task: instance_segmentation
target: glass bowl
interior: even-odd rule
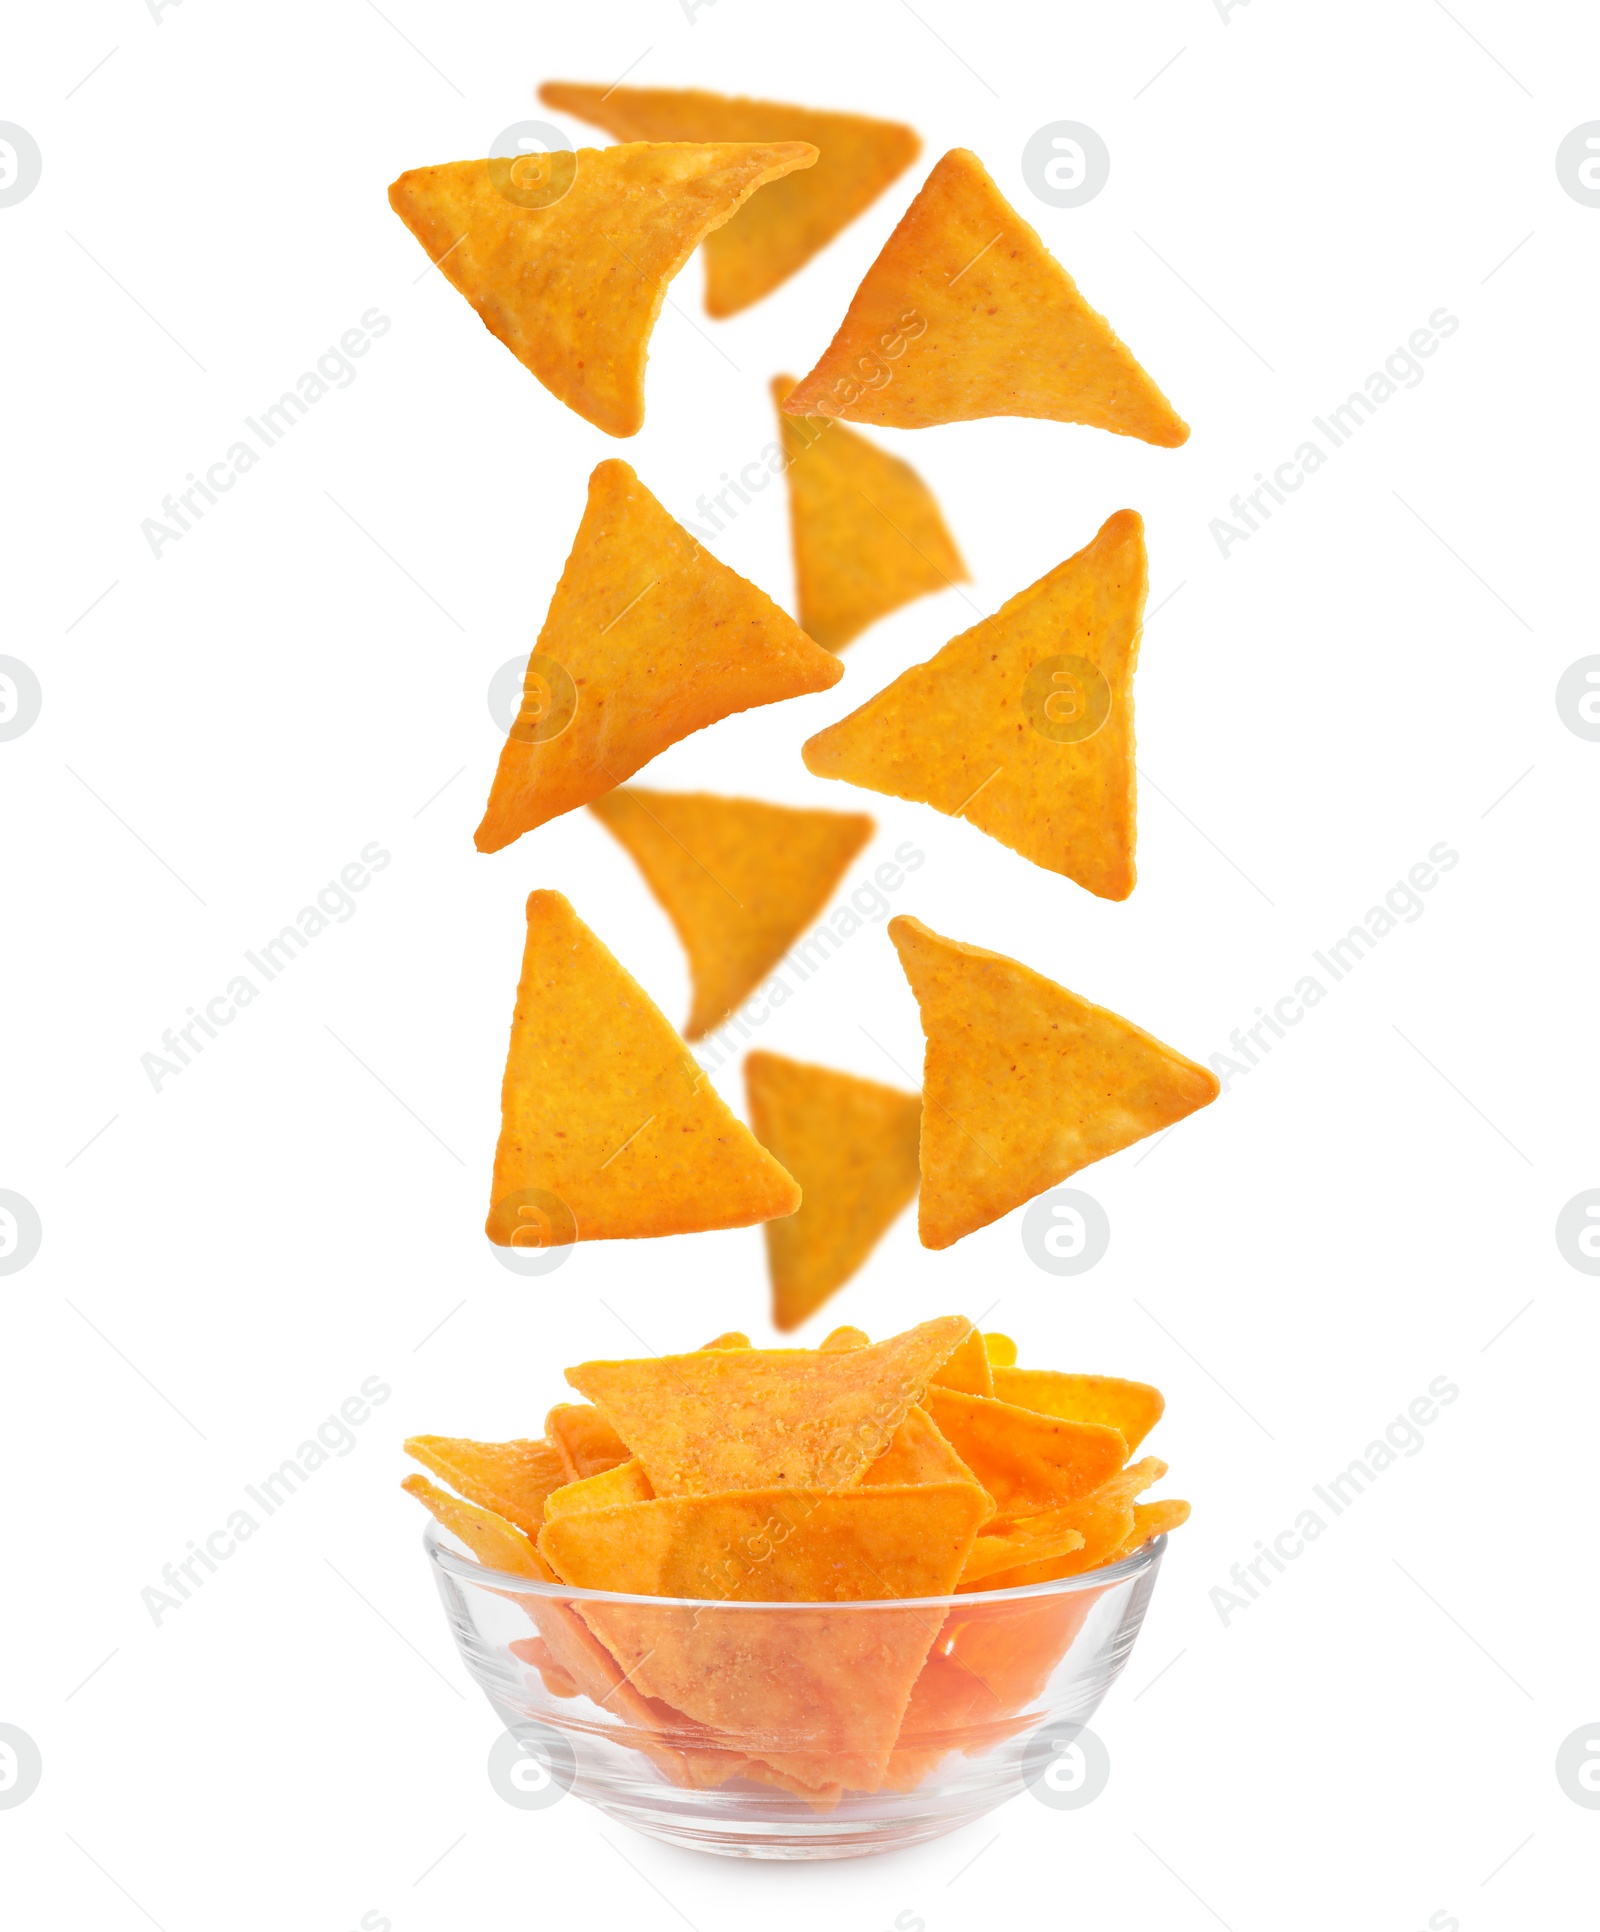
[[[737,1602],[631,1596],[545,1584],[486,1568],[433,1523],[424,1541],[458,1649],[507,1731],[490,1755],[490,1775],[509,1802],[540,1809],[572,1793],[631,1828],[681,1846],[729,1856],[786,1859],[849,1858],[913,1845],[964,1826],[1030,1786],[1064,1787],[1051,1768],[1122,1670],[1142,1622],[1166,1545],[1163,1535],[1113,1566],[1036,1586],[936,1598],[833,1602]]]

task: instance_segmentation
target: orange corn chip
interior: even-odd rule
[[[611,1470],[627,1462],[630,1456],[629,1450],[599,1410],[588,1404],[559,1404],[548,1413],[545,1425],[547,1435],[556,1446],[568,1483],[576,1482]]]
[[[984,1335],[985,1349],[992,1369],[1015,1366],[1017,1357],[1017,1347],[1013,1339],[1003,1333],[991,1332]]]
[[[844,717],[806,741],[801,754],[812,773],[921,803],[968,822],[1044,869],[1065,875],[1103,899],[1126,900],[1135,885],[1135,781],[1132,690],[1147,584],[1142,520],[1129,510],[1110,517],[1092,543]]]
[[[864,1331],[856,1327],[846,1325],[834,1329],[818,1346],[820,1350],[829,1352],[861,1348],[869,1345],[870,1339]]]
[[[1073,1524],[1064,1521],[1060,1512],[1049,1511],[1017,1519],[992,1533],[980,1534],[975,1540],[957,1587],[958,1591],[1000,1587],[991,1580],[996,1574],[1014,1569],[1023,1563],[1057,1559],[1084,1548],[1085,1534]]]
[[[751,1345],[749,1337],[740,1331],[727,1331],[702,1346],[704,1350],[731,1349],[748,1349]]]
[[[553,1572],[522,1530],[496,1513],[450,1495],[418,1474],[405,1477],[400,1485],[429,1509],[439,1523],[467,1545],[479,1562],[495,1570],[554,1582]]]
[[[684,1037],[698,1040],[730,1015],[762,981],[827,904],[851,859],[873,835],[873,820],[864,814],[788,808],[746,799],[619,788],[591,802],[590,808],[629,852],[669,917],[689,957],[695,998]]]
[[[1147,1458],[1122,1470],[1089,1496],[1020,1522],[1038,1525],[1045,1535],[1047,1522],[1063,1530],[1076,1529],[1082,1539],[1077,1546],[1050,1557],[1040,1551],[1010,1567],[997,1567],[975,1586],[987,1590],[1007,1589],[1049,1581],[1103,1567],[1124,1555],[1136,1524],[1136,1496],[1166,1474],[1167,1465],[1156,1458]],[[969,1589],[971,1557],[960,1588]]]
[[[1112,1377],[996,1366],[993,1392],[1002,1400],[1027,1409],[1068,1420],[1099,1423],[1116,1428],[1124,1437],[1130,1454],[1134,1453],[1164,1412],[1164,1397],[1153,1386]]]
[[[1097,1425],[1068,1422],[1036,1414],[995,1399],[930,1387],[923,1402],[939,1429],[995,1502],[1001,1520],[1032,1514],[1087,1496],[1121,1470],[1127,1452],[1119,1432]]]
[[[627,464],[614,458],[598,465],[590,477],[586,509],[528,666],[521,708],[504,747],[476,842],[482,852],[498,850],[528,830],[609,792],[669,745],[733,713],[832,686],[843,672],[837,659],[810,640],[767,596],[702,548],[658,503]]]
[[[915,159],[921,143],[909,127],[853,114],[831,113],[692,90],[639,89],[550,82],[538,91],[544,104],[581,117],[623,141],[809,143],[819,151],[815,166],[773,185],[706,237],[706,310],[715,317],[732,315],[765,295],[795,272],[862,211]]]
[[[907,429],[998,415],[1050,418],[1102,428],[1169,448],[1184,444],[1190,431],[1106,321],[1089,305],[1034,231],[1005,200],[974,153],[954,148],[938,162],[858,289],[831,346],[784,404],[794,414],[829,413]]]
[[[502,1127],[496,1154],[487,1236],[498,1245],[562,1245],[568,1241],[641,1237],[750,1224],[796,1210],[799,1188],[726,1107],[664,1018],[558,892],[536,890],[527,900],[527,937],[502,1091]]]
[[[929,1378],[972,1326],[963,1317],[938,1318],[879,1344],[844,1351],[748,1350],[586,1363],[565,1371],[568,1382],[602,1409],[643,1466],[660,1498],[784,1487],[844,1489],[854,1486],[888,1445],[911,1407],[922,1399]]]
[[[551,1494],[546,1503],[546,1521],[554,1521],[559,1517],[587,1510],[602,1509],[651,1500],[655,1492],[636,1460],[629,1459],[595,1474],[568,1483]]]
[[[933,1385],[975,1395],[991,1396],[996,1393],[993,1375],[983,1336],[975,1329],[946,1361],[933,1379]]]
[[[1133,1554],[1148,1542],[1183,1525],[1190,1518],[1191,1508],[1187,1501],[1176,1499],[1166,1499],[1147,1504],[1136,1504],[1133,1509],[1134,1525],[1125,1543],[1116,1553],[1115,1561]]]
[[[781,1332],[796,1328],[854,1274],[917,1190],[921,1097],[840,1072],[757,1050],[743,1063],[752,1131],[798,1182],[804,1199],[796,1215],[767,1223],[766,1236],[775,1325]]]
[[[919,1231],[924,1246],[942,1249],[1094,1162],[1178,1121],[1215,1098],[1220,1089],[1216,1075],[1181,1056],[1129,1021],[1092,1004],[1014,960],[937,935],[914,918],[898,916],[887,927],[919,1005],[926,1039]]]
[[[802,420],[779,411],[788,485],[799,622],[808,635],[830,650],[840,650],[873,622],[919,597],[969,578],[932,493],[910,466],[824,415]],[[771,385],[778,405],[793,388],[793,378],[780,376]]]
[[[474,1503],[500,1515],[530,1537],[536,1536],[543,1522],[546,1498],[570,1479],[558,1447],[548,1440],[519,1440],[501,1443],[488,1443],[438,1436],[415,1436],[404,1441],[404,1450]]]
[[[561,401],[611,436],[631,436],[642,426],[648,343],[670,282],[703,238],[729,219],[763,184],[815,163],[817,150],[802,141],[771,144],[638,144],[501,160],[464,161],[408,171],[390,185],[389,202],[451,284],[470,302],[488,329]]]
[[[862,1487],[899,1487],[964,1481],[982,1487],[922,1407],[912,1407],[885,1451],[868,1469],[862,1480]],[[985,1519],[994,1513],[993,1499],[984,1491]]]

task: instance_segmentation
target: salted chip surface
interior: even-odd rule
[[[547,1439],[523,1439],[496,1443],[429,1435],[408,1438],[402,1446],[410,1455],[474,1503],[499,1515],[531,1537],[536,1536],[543,1522],[547,1496],[570,1480],[558,1447]]]
[[[651,1500],[654,1492],[640,1465],[630,1459],[591,1475],[575,1480],[552,1492],[546,1502],[545,1521],[552,1521],[561,1516],[597,1509],[605,1509]]]
[[[1172,1124],[1216,1099],[1218,1078],[1132,1023],[1001,955],[943,937],[903,914],[887,926],[918,1003],[926,1036],[919,1229],[924,1246],[942,1249],[1100,1159]]]
[[[875,621],[917,598],[968,580],[968,573],[931,491],[912,467],[827,416],[801,418],[782,413],[781,404],[794,385],[792,377],[774,378],[786,467],[799,622],[808,635],[831,650],[840,650]]]
[[[970,1469],[965,1465],[924,1408],[913,1405],[882,1455],[870,1465],[862,1480],[862,1487],[905,1486],[967,1482],[982,1488]],[[985,1519],[994,1512],[993,1499],[984,1491]]]
[[[679,141],[771,144],[808,143],[818,151],[815,165],[777,179],[706,236],[706,311],[716,317],[732,315],[779,286],[860,213],[915,159],[921,144],[912,129],[896,122],[693,90],[629,88],[548,81],[538,95],[547,106],[576,115],[623,141]]]
[[[786,807],[749,799],[620,787],[591,802],[590,809],[631,855],[675,928],[689,958],[694,1000],[684,1037],[697,1040],[720,1024],[756,989],[827,905],[851,860],[873,835],[874,821],[866,814]]]
[[[1119,1472],[1127,1456],[1123,1440],[1116,1430],[1097,1425],[1068,1422],[1023,1410],[996,1399],[930,1387],[924,1404],[940,1431],[995,1502],[1000,1519],[1029,1515],[1086,1497]]]
[[[991,1396],[996,1393],[993,1374],[985,1346],[985,1338],[975,1329],[941,1366],[933,1380],[936,1386],[976,1395]]]
[[[553,1582],[555,1575],[522,1529],[492,1511],[444,1492],[421,1475],[413,1474],[404,1478],[400,1486],[426,1506],[438,1522],[468,1546],[479,1561],[491,1569]]]
[[[830,687],[843,673],[838,659],[812,641],[770,598],[700,546],[663,508],[625,462],[610,458],[590,476],[586,509],[527,668],[522,704],[506,741],[475,841],[481,851],[497,851],[525,832],[614,789],[669,745],[733,713]]]
[[[841,719],[806,741],[801,754],[811,772],[924,804],[967,821],[1044,869],[1068,876],[1101,898],[1125,900],[1135,887],[1136,794],[1133,687],[1148,581],[1142,519],[1130,510],[1109,517],[1091,543]]]
[[[923,1394],[934,1371],[972,1328],[966,1318],[947,1315],[884,1342],[846,1350],[744,1350],[586,1363],[565,1371],[569,1383],[602,1409],[639,1461],[660,1498],[784,1487],[846,1489],[858,1484]]]
[[[862,282],[829,349],[783,404],[791,414],[836,413],[851,420],[911,428],[999,415],[1046,418],[1088,425],[1170,448],[1186,442],[1190,430],[1103,317],[1090,306],[1029,224],[1010,206],[973,152],[957,148],[940,159]]]
[[[456,162],[410,170],[390,185],[389,202],[451,285],[468,300],[486,326],[557,398],[604,432],[619,437],[636,434],[644,419],[644,374],[650,338],[670,282],[702,240],[726,221],[763,185],[816,162],[817,150],[804,141],[716,143],[640,142],[604,149]]]
[[[752,1130],[797,1181],[804,1198],[796,1215],[767,1223],[766,1238],[775,1325],[781,1332],[795,1329],[856,1272],[917,1191],[921,1097],[832,1069],[757,1050],[743,1063]]]
[[[1134,1453],[1164,1412],[1164,1399],[1159,1390],[1150,1385],[1114,1377],[1038,1369],[995,1366],[993,1392],[1005,1402],[1068,1420],[1100,1423],[1117,1429],[1124,1437],[1130,1454]]]
[[[756,1223],[797,1209],[801,1190],[721,1100],[662,1014],[558,892],[536,890],[527,900],[527,936],[502,1089],[502,1118],[486,1232],[497,1245],[547,1247],[579,1240],[645,1237]]]
[[[629,1450],[599,1410],[588,1404],[558,1404],[546,1416],[546,1435],[556,1446],[568,1482],[576,1482],[608,1471],[629,1460]]]

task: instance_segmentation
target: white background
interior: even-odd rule
[[[9,1452],[0,1713],[43,1751],[40,1789],[0,1821],[7,1922],[185,1931],[544,1924],[940,1928],[1062,1920],[1150,1929],[1553,1925],[1586,1910],[1600,1820],[1557,1786],[1557,1745],[1599,1714],[1591,1455],[1598,1284],[1561,1259],[1554,1217],[1594,1184],[1593,809],[1600,750],[1562,726],[1554,684],[1594,643],[1595,210],[1561,192],[1556,144],[1599,111],[1600,25],[1587,10],[1431,1],[970,8],[946,0],[616,5],[170,5],[91,0],[8,16],[0,110],[40,144],[41,186],[1,215],[6,651],[37,671],[43,715],[0,753],[8,918],[1,1182],[38,1206],[43,1249],[0,1287],[0,1398]],[[938,1255],[920,1250],[909,1215],[803,1338],[850,1319],[877,1335],[956,1309],[1015,1334],[1028,1361],[1147,1377],[1166,1389],[1167,1492],[1191,1497],[1136,1654],[1096,1720],[1114,1761],[1105,1796],[1066,1815],[1026,1799],[915,1853],[785,1872],[665,1849],[571,1802],[532,1816],[505,1807],[483,1772],[496,1725],[451,1648],[400,1480],[404,1433],[536,1434],[568,1361],[769,1328],[759,1231],[584,1249],[545,1283],[500,1268],[481,1236],[526,890],[557,886],[675,1020],[688,1011],[682,953],[622,851],[582,812],[486,859],[470,843],[498,750],[485,687],[535,636],[597,460],[622,453],[679,516],[773,438],[768,378],[807,370],[933,159],[969,144],[1194,426],[1180,453],[1058,424],[998,420],[874,438],[911,458],[938,495],[975,582],[897,613],[852,646],[837,690],[724,722],[663,755],[646,781],[873,811],[880,829],[851,882],[909,837],[929,856],[894,908],[1022,959],[1204,1059],[1444,839],[1461,861],[1396,932],[1210,1111],[1081,1177],[1112,1217],[1108,1258],[1076,1281],[1035,1270],[1012,1217]],[[545,77],[612,81],[698,85],[909,120],[922,160],[797,280],[726,325],[706,322],[692,263],[655,332],[643,433],[619,446],[561,407],[478,324],[385,205],[402,168],[484,153]],[[1108,905],[932,812],[810,778],[797,745],[1088,540],[1124,504],[1148,519],[1153,611],[1139,675],[1140,887]],[[921,1050],[915,1005],[880,929],[862,933],[760,1032],[762,1044],[893,1081]],[[139,1061],[372,839],[393,859],[338,924],[158,1095]],[[370,1375],[394,1391],[337,1459],[158,1629],[139,1596]],[[1460,330],[1271,522],[1224,561],[1207,525],[1443,305]],[[333,393],[158,562],[141,524],[374,305],[393,327]],[[1209,1596],[1438,1375],[1461,1397],[1261,1599],[1225,1625]],[[1111,149],[1110,186],[1081,210],[1047,208],[1021,178],[1024,141],[1059,118],[1090,123]],[[774,486],[714,546],[782,602],[791,594],[785,505]]]

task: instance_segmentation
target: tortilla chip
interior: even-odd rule
[[[449,1495],[420,1475],[412,1474],[403,1479],[401,1487],[424,1504],[440,1524],[467,1545],[479,1562],[491,1569],[553,1582],[554,1574],[523,1531],[497,1513]]]
[[[1123,1545],[1111,1560],[1116,1561],[1133,1554],[1154,1538],[1168,1533],[1186,1523],[1191,1513],[1191,1507],[1185,1500],[1163,1499],[1152,1503],[1135,1505],[1133,1510],[1134,1526]]]
[[[1107,1376],[996,1367],[993,1393],[1008,1403],[1066,1420],[1100,1423],[1117,1429],[1124,1437],[1130,1454],[1134,1453],[1164,1412],[1164,1396],[1153,1386]]]
[[[982,1335],[975,1328],[946,1361],[933,1379],[933,1385],[975,1395],[991,1396],[996,1393],[992,1371]]]
[[[912,1407],[885,1451],[868,1469],[862,1480],[862,1487],[895,1487],[968,1482],[979,1488],[985,1499],[984,1521],[994,1513],[994,1502],[921,1406]]]
[[[551,1409],[546,1418],[546,1434],[556,1446],[568,1483],[580,1481],[616,1468],[630,1459],[630,1452],[600,1411],[589,1404],[560,1404]]]
[[[999,1529],[976,1538],[957,1586],[958,1591],[999,1587],[990,1579],[1023,1563],[1061,1558],[1084,1548],[1085,1535],[1059,1511],[1047,1511],[1014,1520]]]
[[[645,1237],[753,1223],[796,1211],[801,1190],[728,1109],[645,993],[555,891],[535,891],[527,900],[527,937],[502,1091],[502,1126],[495,1161],[488,1238],[499,1245],[514,1245],[529,1211],[560,1223],[557,1241]]]
[[[1127,1455],[1122,1437],[1113,1429],[1037,1415],[995,1399],[930,1387],[923,1402],[942,1434],[995,1502],[1000,1522],[1043,1511],[1087,1496],[1120,1471]]]
[[[1017,1346],[1012,1338],[1000,1332],[988,1332],[984,1336],[985,1349],[992,1369],[1015,1366],[1017,1358]]]
[[[910,127],[847,113],[831,113],[692,90],[640,89],[551,82],[540,87],[539,97],[547,106],[579,116],[624,141],[808,143],[819,151],[815,166],[775,183],[706,237],[706,309],[713,317],[731,316],[776,288],[852,221],[915,159],[921,144]]]
[[[980,1579],[972,1564],[992,1551],[998,1557],[1002,1552],[995,1536],[979,1538],[986,1548],[982,1554],[975,1547],[958,1589],[1000,1590],[1035,1584],[1085,1572],[1118,1560],[1135,1526],[1135,1497],[1166,1474],[1167,1464],[1154,1457],[1128,1466],[1088,1496],[1036,1516],[1020,1519],[1011,1527],[1039,1542],[1030,1555],[1020,1541],[1010,1565],[998,1562]],[[1051,1553],[1045,1547],[1052,1533],[1077,1531],[1078,1541]]]
[[[795,1329],[857,1271],[917,1190],[921,1097],[844,1073],[756,1050],[743,1063],[752,1131],[797,1181],[804,1199],[797,1214],[767,1224],[766,1241],[773,1296],[773,1323],[781,1332]]]
[[[640,1461],[660,1498],[785,1487],[851,1489],[888,1445],[911,1407],[922,1399],[929,1378],[971,1327],[964,1317],[947,1315],[881,1343],[847,1351],[751,1350],[586,1363],[566,1370],[566,1381],[599,1406]]]
[[[1218,1078],[1130,1023],[1004,956],[944,938],[909,916],[898,916],[887,926],[919,1004],[926,1039],[919,1231],[924,1246],[941,1250],[1096,1161],[1185,1117],[1218,1096]]]
[[[846,1325],[834,1329],[818,1346],[819,1350],[829,1352],[867,1347],[870,1339],[864,1331],[856,1327]]]
[[[703,1345],[703,1350],[732,1349],[748,1349],[751,1345],[749,1336],[739,1331],[728,1331]]]
[[[829,349],[783,405],[790,414],[830,414],[907,429],[1001,415],[1047,418],[1105,429],[1168,448],[1184,444],[1190,432],[1155,384],[1000,192],[974,153],[958,147],[941,158],[863,280]]]
[[[652,1499],[655,1492],[637,1461],[629,1459],[594,1474],[568,1483],[551,1494],[546,1503],[546,1522],[581,1511],[611,1508]]]
[[[1103,899],[1126,900],[1135,885],[1136,804],[1132,688],[1148,582],[1142,520],[1133,511],[1111,516],[1090,544],[871,698],[801,746],[811,772],[919,803],[968,822],[1039,866],[1068,877]]]
[[[747,799],[617,788],[589,805],[634,859],[656,899],[666,911],[688,955],[694,991],[693,1008],[683,1036],[695,1041],[716,1027],[759,986],[803,932],[823,912],[848,864],[873,835],[874,821],[864,814],[790,808]]]
[[[529,663],[522,706],[503,749],[476,844],[484,852],[501,849],[523,833],[612,790],[668,746],[732,713],[830,687],[843,674],[839,660],[809,639],[767,596],[702,548],[658,503],[626,463],[611,458],[591,473],[585,512]]]
[[[910,466],[825,415],[802,420],[779,410],[787,479],[799,622],[809,637],[837,652],[878,619],[920,597],[969,579],[932,492]],[[780,407],[794,380],[782,375],[772,382],[773,399]]]
[[[530,1537],[536,1536],[543,1522],[546,1498],[570,1479],[558,1447],[547,1439],[494,1443],[427,1435],[406,1439],[403,1449],[469,1500],[507,1520]]]
[[[670,282],[705,236],[728,220],[762,185],[815,163],[817,150],[803,143],[637,144],[528,158],[519,163],[483,159],[415,169],[400,176],[389,188],[390,203],[450,283],[470,302],[486,326],[560,400],[610,436],[632,436],[644,420],[644,373],[650,338]],[[530,169],[545,177],[527,186]]]

